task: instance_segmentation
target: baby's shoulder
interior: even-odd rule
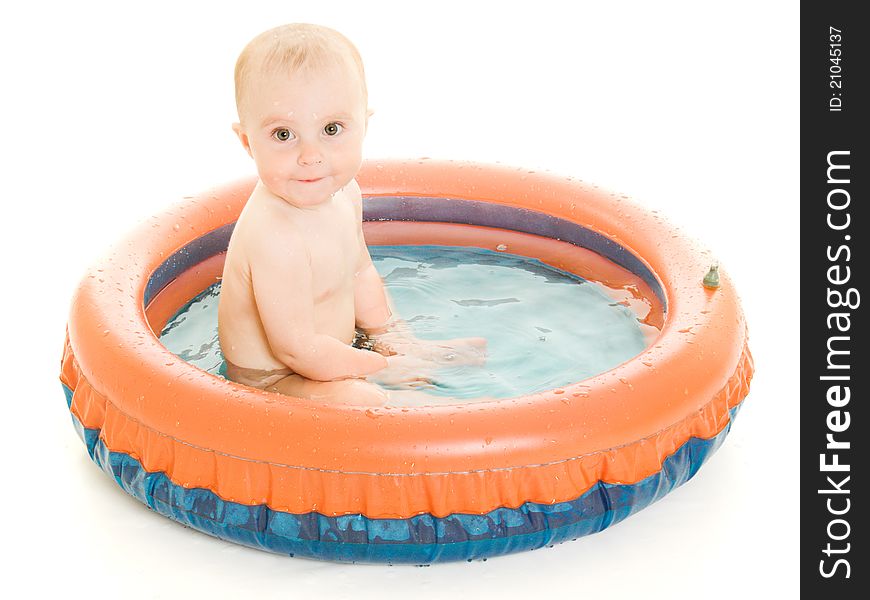
[[[237,222],[232,235],[234,244],[250,258],[274,256],[282,254],[304,252],[305,248],[302,225],[284,211],[271,210],[267,207],[253,205],[244,211]]]
[[[352,179],[349,183],[342,188],[342,192],[347,202],[353,206],[359,217],[362,213],[362,206],[361,189],[356,179]]]
[[[361,189],[356,179],[354,178],[343,188],[348,194],[351,197],[359,199],[361,196]]]

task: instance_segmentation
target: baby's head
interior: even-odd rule
[[[273,194],[299,207],[312,206],[326,201],[356,175],[362,160],[362,144],[368,121],[367,92],[362,61],[354,45],[338,32],[322,26],[303,24],[290,24],[264,32],[252,40],[241,53],[235,68],[236,99],[239,121],[233,127],[245,148],[255,161],[261,181]]]

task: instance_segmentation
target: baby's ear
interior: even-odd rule
[[[367,132],[367,130],[369,118],[374,114],[374,110],[370,108],[369,108],[366,113],[365,124],[365,128]]]
[[[233,131],[235,132],[243,146],[248,154],[252,157],[249,139],[247,134],[244,130],[240,123],[233,123],[232,126]]]

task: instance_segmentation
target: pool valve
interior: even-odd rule
[[[709,270],[703,279],[703,284],[705,288],[712,289],[716,289],[720,286],[720,282],[718,268],[718,264],[713,263]]]

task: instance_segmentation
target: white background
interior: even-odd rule
[[[516,598],[535,597],[686,598],[797,597],[799,331],[798,198],[798,3],[596,2],[281,2],[229,6],[209,2],[93,3],[31,3],[0,15],[2,97],[3,289],[3,488],[4,588],[35,597],[48,590],[70,597],[337,598]],[[367,157],[433,157],[495,162],[571,175],[625,194],[660,212],[715,252],[741,292],[758,370],[750,395],[727,442],[693,480],[653,506],[604,532],[552,548],[476,562],[415,567],[331,564],[249,550],[188,530],[143,508],[91,463],[70,424],[57,374],[70,295],[87,267],[132,226],[185,195],[253,172],[253,165],[230,131],[234,115],[232,72],[237,54],[249,39],[266,28],[292,21],[318,22],[339,29],[357,44],[366,63],[373,115],[366,144]]]

